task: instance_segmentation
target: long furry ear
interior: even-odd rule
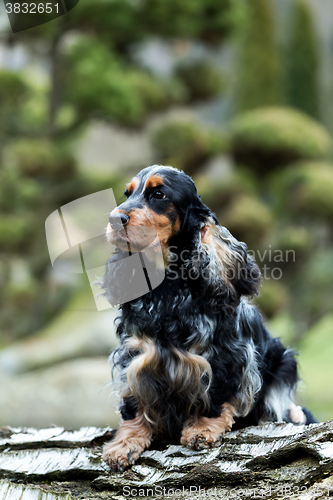
[[[128,290],[129,288],[128,284],[132,278],[133,270],[129,268],[127,259],[129,255],[129,253],[117,248],[108,260],[106,264],[105,271],[101,287],[104,291],[103,295],[104,295],[112,306],[120,305],[127,301]]]
[[[197,249],[197,257],[193,256],[191,266],[199,271],[201,288],[208,300],[213,310],[229,309],[234,310],[239,304],[241,296],[247,296],[251,297],[258,294],[262,279],[259,268],[248,253],[246,244],[235,239],[228,230],[220,225],[214,217],[210,217],[208,221],[200,230],[200,238]]]

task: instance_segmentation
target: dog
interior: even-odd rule
[[[227,431],[270,421],[308,424],[316,421],[309,411],[296,405],[294,398],[298,375],[295,353],[269,334],[256,307],[248,303],[248,299],[258,294],[262,279],[258,266],[247,252],[246,244],[235,239],[226,228],[220,225],[214,213],[202,202],[192,179],[183,172],[171,167],[156,165],[143,169],[125,188],[126,201],[111,212],[107,232],[107,240],[117,248],[107,263],[102,285],[105,295],[111,303],[115,303],[113,288],[121,280],[123,266],[115,267],[118,262],[123,264],[130,248],[136,253],[145,247],[161,248],[165,270],[165,278],[159,286],[140,297],[122,304],[117,330],[121,345],[112,353],[113,375],[121,400],[120,411],[122,419],[120,427],[113,440],[104,446],[102,457],[112,470],[121,472],[135,463],[154,438],[162,437],[169,443],[180,443],[196,450],[219,446]],[[155,239],[149,230],[154,230]]]

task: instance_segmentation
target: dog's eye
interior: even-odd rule
[[[157,190],[153,192],[151,196],[156,199],[161,199],[165,198],[165,197],[164,193],[158,190]]]

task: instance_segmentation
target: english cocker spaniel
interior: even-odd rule
[[[161,284],[144,295],[122,304],[117,331],[121,345],[112,353],[113,375],[121,400],[121,425],[113,440],[105,445],[102,458],[115,471],[122,471],[136,461],[156,436],[163,436],[169,443],[178,442],[195,450],[219,446],[226,431],[269,421],[285,421],[297,424],[315,422],[309,411],[296,405],[294,401],[295,386],[298,380],[297,365],[293,351],[283,346],[279,339],[270,336],[257,309],[245,299],[257,295],[261,284],[260,269],[247,253],[247,244],[236,240],[198,196],[196,186],[190,177],[175,168],[163,166],[152,166],[142,170],[127,186],[125,193],[127,200],[111,212],[106,237],[117,248],[107,263],[102,287],[106,296],[112,304],[116,303],[114,291],[125,276],[130,281],[131,274],[124,274],[124,257],[140,251],[145,247],[162,249],[165,277]]]

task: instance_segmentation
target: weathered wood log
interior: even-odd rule
[[[77,431],[71,431],[56,427],[38,430],[6,428],[0,429],[0,500],[82,500],[113,499],[122,500],[126,498],[143,497],[158,498],[162,497],[199,499],[212,497],[232,499],[271,498],[307,500],[333,497],[333,421],[309,426],[286,424],[268,424],[226,434],[222,445],[216,448],[197,452],[183,447],[173,445],[161,450],[156,446],[145,452],[137,464],[123,474],[111,473],[101,459],[101,448],[103,443],[111,439],[114,433],[112,429],[84,428]]]

